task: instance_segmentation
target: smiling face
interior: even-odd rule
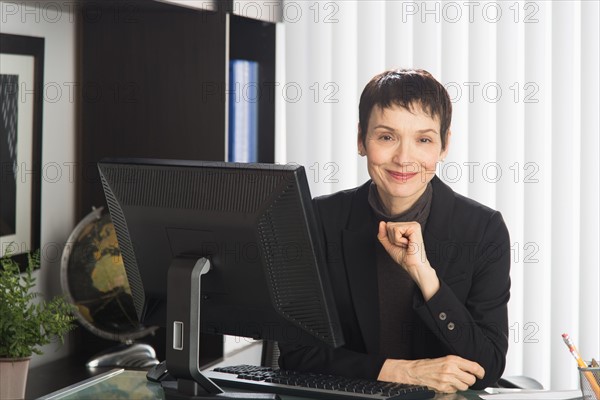
[[[424,111],[420,104],[413,104],[410,110],[397,105],[384,108],[377,106],[373,107],[369,119],[364,144],[359,131],[358,140],[359,153],[367,156],[368,171],[371,178],[376,185],[380,197],[388,212],[393,215],[401,213],[409,209],[424,192],[429,182],[434,176],[437,163],[446,156],[449,146],[450,132],[448,132],[445,149],[443,151],[440,133],[440,122],[438,117],[431,117]]]

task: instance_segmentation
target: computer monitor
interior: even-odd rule
[[[138,317],[144,323],[167,327],[166,363],[169,373],[179,380],[178,394],[166,393],[177,397],[203,392],[210,394],[221,393],[220,389],[201,374],[198,365],[200,331],[319,346],[340,347],[343,343],[341,329],[333,298],[304,168],[297,165],[258,164],[148,159],[107,159],[98,163],[101,180],[118,240]]]

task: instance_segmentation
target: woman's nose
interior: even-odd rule
[[[396,147],[393,157],[393,161],[398,164],[404,165],[407,164],[412,164],[412,161],[410,145],[407,141],[400,141]]]

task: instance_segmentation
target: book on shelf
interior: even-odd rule
[[[227,162],[258,162],[258,110],[260,93],[259,82],[259,63],[254,61],[236,59],[230,61],[229,70],[229,108],[228,157]]]

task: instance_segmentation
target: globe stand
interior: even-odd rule
[[[148,344],[140,343],[127,342],[120,345],[112,347],[96,355],[85,364],[88,368],[106,367],[141,368],[148,368],[159,364],[154,348]]]

